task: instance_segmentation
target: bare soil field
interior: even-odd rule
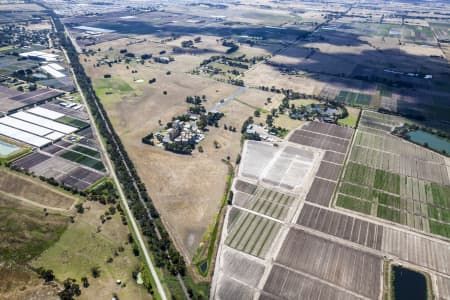
[[[57,208],[66,210],[70,209],[77,199],[74,197],[54,189],[39,181],[8,171],[4,169],[0,169],[0,193],[8,195],[16,199],[24,199],[36,203],[42,207],[47,206],[50,208]]]
[[[380,293],[380,289],[382,258],[377,256],[359,251],[309,234],[303,231],[297,230],[290,230],[286,239],[277,257],[277,261],[281,264],[304,273],[312,275],[359,294],[372,299],[378,299]],[[335,257],[339,257],[338,261]]]

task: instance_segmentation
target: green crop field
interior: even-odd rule
[[[370,193],[370,192],[369,188],[364,187],[357,185],[351,184],[346,182],[342,184],[340,191],[342,193],[356,197],[365,199],[369,199]]]
[[[345,181],[346,181],[357,184],[368,186],[372,186],[375,176],[375,169],[362,165],[350,162],[348,163],[344,177]]]
[[[335,100],[352,105],[359,106],[370,106],[371,100],[372,100],[372,96],[368,94],[354,93],[355,92],[345,91],[340,91]]]
[[[366,214],[370,214],[371,210],[371,203],[367,201],[361,200],[351,197],[340,194],[338,195],[337,204],[338,206]]]
[[[430,230],[432,233],[440,235],[445,237],[450,238],[450,225],[430,220],[429,222],[430,226]]]
[[[82,153],[95,158],[100,159],[101,157],[100,153],[97,151],[83,146],[77,145],[78,146],[74,146],[71,150]]]
[[[395,208],[400,209],[401,207],[400,197],[388,194],[382,192],[374,191],[373,196],[374,196],[378,199],[378,203],[383,204],[383,205]]]
[[[377,217],[394,222],[399,223],[400,223],[401,219],[400,218],[400,211],[398,210],[393,209],[380,205],[378,207],[377,213]]]
[[[450,210],[450,188],[445,186],[440,185],[433,183],[432,182],[429,188],[430,189],[431,189],[433,197],[433,203],[437,206]]]
[[[431,218],[448,223],[450,223],[450,211],[438,208],[432,206],[428,206],[428,216]]]
[[[400,192],[400,175],[392,173],[377,169],[375,173],[375,178],[374,187],[381,190],[387,191],[391,193],[399,194]]]
[[[83,129],[89,127],[89,123],[83,121],[78,119],[67,116],[64,116],[60,118],[56,121],[69,125],[74,126],[80,129]]]
[[[97,160],[79,153],[72,151],[64,151],[60,156],[66,159],[92,168],[101,171],[105,171],[105,168],[103,164],[100,160]]]

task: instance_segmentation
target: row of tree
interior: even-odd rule
[[[185,275],[186,269],[186,265],[183,258],[176,249],[161,221],[159,215],[150,198],[144,185],[141,181],[132,162],[128,156],[106,113],[93,88],[90,79],[86,74],[83,67],[79,61],[77,53],[71,42],[65,35],[65,29],[58,16],[51,11],[49,13],[53,18],[60,42],[62,47],[66,49],[68,55],[75,74],[77,75],[78,82],[85,95],[92,112],[93,116],[101,134],[104,138],[106,142],[106,146],[115,168],[116,173],[121,183],[128,202],[133,212],[134,216],[141,226],[143,234],[149,238],[149,245],[155,259],[155,264],[159,267],[165,267],[174,275],[178,274]]]

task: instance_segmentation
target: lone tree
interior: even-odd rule
[[[81,280],[82,283],[84,288],[88,288],[90,284],[89,285],[88,278],[86,277],[82,277]]]
[[[97,266],[95,266],[91,268],[91,272],[93,277],[96,278],[100,277],[100,268]]]
[[[47,269],[49,270],[47,270],[43,268],[39,268],[36,270],[40,277],[44,279],[45,282],[49,282],[54,280],[55,278],[54,273],[53,275],[53,270]]]

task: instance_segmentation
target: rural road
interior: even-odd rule
[[[121,185],[106,149],[94,120],[92,113],[84,94],[80,87],[76,76],[72,67],[70,69],[76,86],[79,92],[83,102],[87,109],[91,123],[95,126],[91,126],[94,130],[99,142],[107,166],[119,192],[120,198],[131,225],[144,256],[147,265],[150,271],[159,294],[162,300],[167,300],[168,298],[151,259],[145,243],[132,212],[129,207],[128,202],[126,198]],[[98,109],[102,120],[105,124],[108,131],[112,132],[107,123],[106,119],[101,110]],[[128,171],[129,172],[128,166],[125,161],[121,152],[119,151],[122,160]],[[69,64],[71,63],[69,58],[65,49],[63,49],[64,54]],[[114,145],[117,147],[117,141],[113,140]],[[133,179],[133,184],[137,187],[136,183]],[[99,108],[97,102],[95,102],[96,106]],[[67,29],[65,29],[67,35]]]
[[[209,112],[218,112],[220,109],[221,108],[229,102],[233,100],[237,97],[244,93],[248,88],[247,86],[241,86],[243,87],[239,87],[235,92],[234,90],[233,94],[224,99],[218,103],[211,109],[210,108]]]

